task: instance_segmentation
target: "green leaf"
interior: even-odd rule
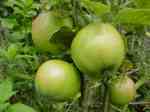
[[[7,103],[4,103],[0,104],[0,112],[2,112],[6,110],[6,108],[11,104]]]
[[[14,3],[14,0],[5,0],[4,3],[4,5],[9,7],[13,7]]]
[[[7,6],[14,7],[14,5],[17,6],[24,8],[22,7],[28,7],[32,5],[33,4],[33,0],[8,0],[6,1],[5,2],[6,7]]]
[[[24,104],[20,103],[17,103],[13,105],[8,108],[7,112],[36,112],[33,108]]]
[[[11,44],[8,48],[7,52],[5,54],[8,59],[11,60],[15,59],[15,58],[17,54],[18,49],[19,49],[17,44]]]
[[[56,26],[55,24],[56,28],[54,29],[49,34],[49,42],[55,44],[56,44],[64,49],[68,48],[69,47],[72,40],[74,36],[74,34],[72,30],[73,24],[72,20],[70,19],[72,18],[66,17],[62,18],[61,16],[60,18],[57,22],[59,23],[56,24],[55,22]]]
[[[106,13],[110,12],[110,6],[104,4],[100,2],[97,2],[89,0],[82,0],[81,2],[83,6],[84,7],[89,10],[93,12],[98,16],[100,16]]]
[[[150,0],[135,0],[135,5],[136,3],[137,7],[142,8],[150,8]]]
[[[25,38],[25,33],[24,35],[23,31],[19,30],[19,31],[12,32],[9,37],[9,38],[12,42],[16,42],[20,40]]]
[[[13,86],[12,87],[12,82],[8,79],[5,80],[1,82],[3,83],[0,83],[0,103],[3,103],[9,99],[14,93],[12,90]]]
[[[50,43],[52,43],[60,45],[66,48],[69,48],[74,36],[74,34],[70,28],[66,27],[61,27],[58,31],[54,33],[50,39],[49,38]]]
[[[114,23],[121,23],[130,24],[145,25],[150,25],[150,9],[137,9],[128,8],[120,10],[116,17],[114,19]]]
[[[33,0],[21,0],[26,7],[28,7],[32,5],[33,4]]]
[[[6,28],[12,29],[13,28],[17,25],[17,20],[14,18],[7,18],[3,19],[2,17],[1,22],[2,26]]]

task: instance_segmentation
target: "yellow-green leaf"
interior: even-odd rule
[[[135,2],[137,6],[137,7],[142,8],[149,8],[150,10],[150,0],[135,0]]]
[[[97,2],[89,0],[82,0],[81,2],[83,6],[84,7],[89,10],[93,12],[98,16],[102,15],[106,13],[110,12],[110,6],[104,4],[100,2]]]
[[[0,83],[0,103],[3,103],[9,99],[14,93],[12,90],[12,82],[8,79],[5,80],[1,82],[3,83]]]
[[[18,104],[15,104],[9,107],[7,112],[37,112],[31,107],[21,103],[16,103]]]
[[[127,9],[123,9],[119,11],[119,12],[114,19],[114,22],[119,23],[131,24],[146,25],[150,25],[150,9],[139,9],[125,8]]]

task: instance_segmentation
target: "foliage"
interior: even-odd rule
[[[60,10],[63,15],[71,17],[73,21],[73,26],[71,30],[75,33],[83,27],[88,24],[95,21],[108,22],[116,26],[123,36],[127,46],[127,53],[126,58],[123,64],[120,69],[118,74],[128,74],[135,81],[138,90],[136,100],[127,106],[123,107],[118,107],[111,105],[112,111],[117,112],[149,112],[150,110],[150,52],[150,4],[149,0],[39,0],[1,0],[0,3],[0,111],[5,112],[12,112],[9,108],[13,108],[13,112],[19,112],[18,109],[31,111],[35,111],[30,108],[34,108],[38,112],[95,112],[99,111],[99,109],[103,107],[102,103],[103,97],[103,86],[101,86],[102,81],[89,85],[87,91],[93,96],[87,96],[85,102],[87,108],[83,111],[81,104],[82,98],[71,102],[59,103],[53,102],[50,100],[41,96],[37,95],[34,88],[34,80],[35,73],[40,64],[46,60],[56,58],[62,59],[71,62],[73,62],[67,52],[65,52],[55,55],[48,53],[41,53],[34,45],[31,38],[31,32],[32,22],[39,13],[46,10]],[[101,90],[97,90],[93,95],[92,91],[94,91],[97,86]],[[54,36],[53,40],[58,39],[57,36]]]

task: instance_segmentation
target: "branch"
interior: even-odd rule
[[[141,101],[137,102],[132,102],[128,104],[132,105],[150,105],[150,101]]]

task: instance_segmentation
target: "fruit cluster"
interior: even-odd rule
[[[80,91],[81,84],[80,81],[80,76],[79,71],[86,75],[91,79],[100,79],[105,70],[111,72],[118,70],[124,59],[125,55],[125,49],[124,42],[122,37],[116,29],[109,23],[104,23],[96,22],[88,25],[83,28],[79,31],[77,33],[72,42],[70,46],[70,55],[74,63],[70,63],[59,59],[50,60],[42,64],[37,71],[35,79],[35,84],[37,91],[43,95],[48,96],[52,99],[57,101],[61,101],[72,100]],[[63,51],[61,43],[53,43],[49,41],[52,34],[58,30],[60,26],[64,26],[64,24],[58,14],[55,12],[49,11],[51,12],[45,12],[41,14],[33,21],[32,28],[32,38],[35,45],[42,51],[53,53],[59,53]],[[110,97],[113,104],[122,105],[127,104],[135,98],[136,92],[135,85],[131,78],[124,76],[119,77],[113,80],[109,83],[109,87]],[[67,25],[65,22],[65,26]],[[77,67],[79,70],[78,72]],[[70,18],[65,18],[68,19]]]

